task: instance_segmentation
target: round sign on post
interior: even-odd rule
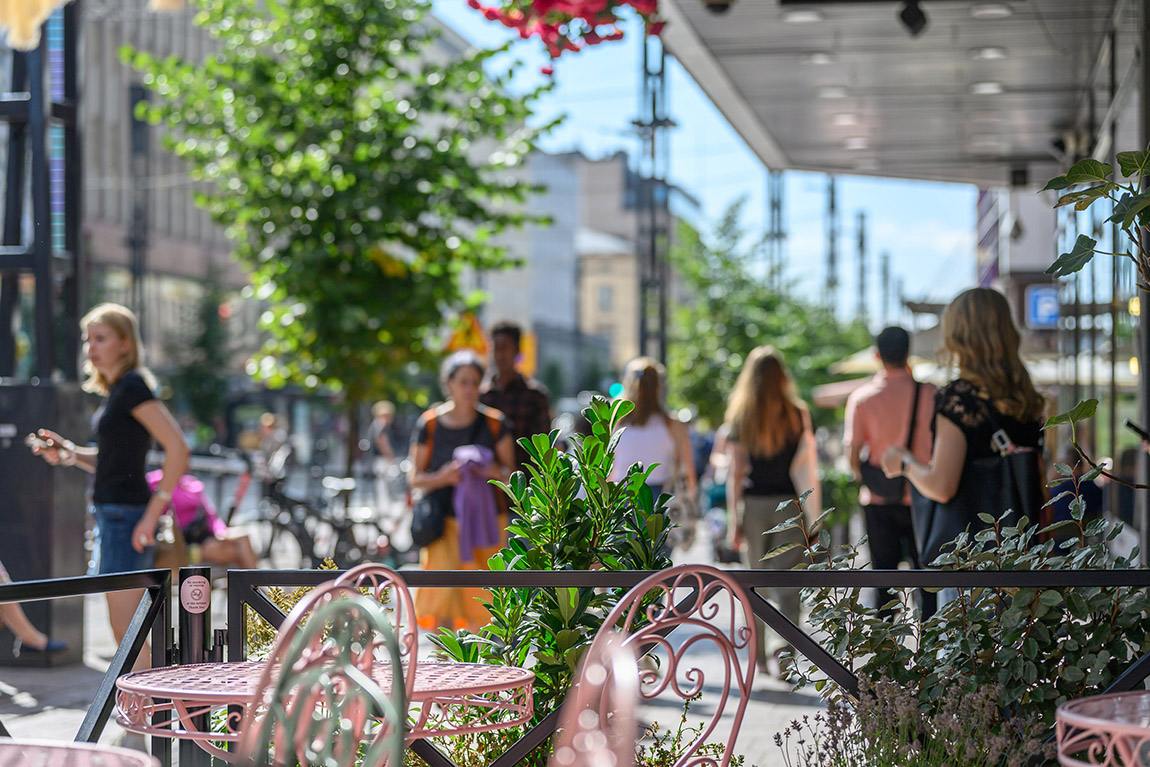
[[[184,581],[180,589],[180,598],[181,604],[189,613],[198,614],[205,612],[210,607],[211,591],[211,585],[208,579],[202,576],[191,576]]]

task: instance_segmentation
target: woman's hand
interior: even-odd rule
[[[155,545],[156,539],[156,532],[158,524],[158,517],[152,515],[146,512],[133,530],[131,543],[134,550],[138,553],[142,553],[147,547]]]
[[[892,445],[885,450],[881,458],[881,467],[885,475],[889,478],[895,478],[903,475],[903,458],[912,454],[905,447]]]
[[[456,486],[461,482],[462,478],[461,466],[458,462],[453,460],[444,465],[434,473],[438,486],[443,487]]]
[[[41,456],[46,462],[53,466],[58,465],[63,461],[61,450],[74,453],[75,448],[73,444],[57,433],[48,429],[41,428],[37,432],[37,436],[43,441],[32,444],[32,450],[33,454]]]
[[[742,550],[744,543],[744,538],[741,520],[739,520],[737,514],[729,513],[728,516],[729,519],[727,533],[727,538],[728,546],[734,551],[738,552]]]

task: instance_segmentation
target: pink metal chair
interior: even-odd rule
[[[1134,767],[1150,764],[1150,691],[1137,690],[1128,692],[1106,694],[1070,700],[1060,705],[1056,712],[1056,733],[1058,762],[1065,767]]]
[[[418,650],[418,627],[413,600],[405,581],[399,572],[383,564],[365,563],[348,570],[336,579],[335,583],[366,591],[387,612],[398,640],[401,658],[405,665],[405,684],[407,699],[411,700],[415,682]]]
[[[611,612],[588,652],[603,658],[603,644],[609,642],[614,630],[623,632],[625,645],[633,647],[638,656],[651,651],[662,657],[664,667],[659,670],[645,669],[640,672],[641,694],[644,699],[651,699],[668,690],[685,700],[702,693],[708,674],[691,660],[690,654],[711,645],[722,657],[722,694],[697,737],[683,753],[675,767],[728,767],[751,691],[755,667],[756,625],[749,598],[745,590],[726,573],[714,567],[691,564],[669,568],[647,578],[626,594]],[[739,699],[734,705],[733,722],[720,759],[694,756],[698,749],[709,741],[726,709],[732,687],[739,691]],[[666,634],[677,627],[685,638],[677,647]]]
[[[375,601],[350,585],[332,582],[321,585],[302,599],[287,617],[262,672],[253,704],[248,708],[240,728],[240,752],[248,765],[322,764],[326,767],[351,767],[361,762],[366,765],[402,765],[408,697],[404,685],[395,684],[386,693],[372,677],[377,651],[382,650],[394,668],[401,665],[399,644],[385,613]],[[363,755],[359,752],[365,740],[369,742]]]
[[[630,767],[634,766],[638,728],[636,709],[639,698],[639,676],[635,652],[616,632],[610,632],[603,641],[593,645],[584,656],[577,684],[564,702],[559,726],[549,767]]]

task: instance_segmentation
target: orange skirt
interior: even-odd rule
[[[425,587],[418,589],[415,598],[415,606],[420,629],[434,631],[441,627],[455,629],[466,629],[475,632],[490,622],[490,614],[480,600],[490,601],[490,590],[473,587],[448,588],[440,587]],[[420,551],[420,563],[423,570],[489,570],[487,560],[501,549],[502,545],[476,549],[474,562],[461,563],[458,542],[458,527],[454,517],[446,517],[444,535]],[[501,513],[499,517],[500,528],[506,530],[506,515]]]

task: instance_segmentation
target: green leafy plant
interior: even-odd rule
[[[804,591],[813,627],[828,637],[824,645],[852,672],[875,679],[883,675],[912,691],[926,710],[935,710],[950,685],[969,691],[992,685],[999,687],[998,705],[1006,712],[1052,726],[1056,706],[1065,700],[1095,693],[1115,679],[1133,659],[1150,650],[1150,598],[1143,590],[1121,587],[1039,588],[984,588],[960,590],[959,598],[941,607],[935,615],[920,622],[911,618],[908,593],[901,596],[905,610],[884,621],[860,600],[860,589],[823,588]],[[1072,521],[1038,531],[1024,520],[1012,527],[985,514],[983,519],[990,527],[974,535],[960,534],[934,565],[955,570],[1071,570],[1127,568],[1135,556],[1111,560],[1106,544],[1121,531],[1103,520],[1083,522],[1085,503],[1076,496],[1070,503]],[[861,562],[858,545],[828,551],[826,535],[807,533],[800,517],[787,524],[803,526],[808,541],[808,569],[856,569]],[[835,698],[842,692],[811,664],[801,663],[794,669],[797,679]],[[1073,481],[1071,467],[1059,465],[1062,482]],[[1071,536],[1059,541],[1054,533],[1067,534]]]
[[[1043,742],[1046,733],[1043,724],[1018,716],[1005,720],[1000,705],[1001,687],[993,684],[971,690],[959,684],[946,685],[935,705],[924,712],[912,690],[883,676],[872,682],[865,676],[860,681],[861,698],[855,706],[832,699],[826,711],[794,721],[774,738],[787,767],[1024,767],[1035,756],[1053,758],[1054,744]]]
[[[595,398],[583,413],[590,425],[590,434],[571,436],[568,452],[559,450],[558,432],[520,440],[530,457],[526,472],[516,472],[506,484],[496,483],[509,498],[517,520],[508,527],[510,537],[507,546],[489,561],[492,570],[658,570],[671,564],[664,550],[670,525],[665,506],[669,496],[654,498],[646,482],[651,468],[630,467],[619,481],[610,481],[621,418],[634,408],[630,401]],[[477,634],[443,629],[431,639],[442,656],[453,660],[519,666],[530,665],[536,676],[533,724],[561,705],[573,681],[578,662],[625,589],[559,588],[508,588],[494,591],[487,605],[492,621]],[[444,744],[462,767],[484,764],[507,745],[507,733],[453,739]],[[551,749],[548,742],[529,756],[530,763],[544,765]]]
[[[1150,152],[1139,151],[1117,153],[1120,176],[1115,176],[1113,165],[1088,158],[1075,163],[1066,174],[1051,179],[1041,191],[1053,190],[1060,193],[1055,207],[1073,206],[1076,211],[1086,210],[1102,199],[1112,202],[1111,216],[1105,222],[1117,224],[1133,247],[1130,251],[1109,252],[1098,249],[1096,239],[1080,234],[1071,250],[1060,255],[1046,272],[1058,278],[1078,272],[1098,254],[1129,259],[1136,267],[1139,288],[1150,290],[1150,257],[1143,245],[1142,232],[1150,223],[1150,192],[1145,181],[1150,174]]]

